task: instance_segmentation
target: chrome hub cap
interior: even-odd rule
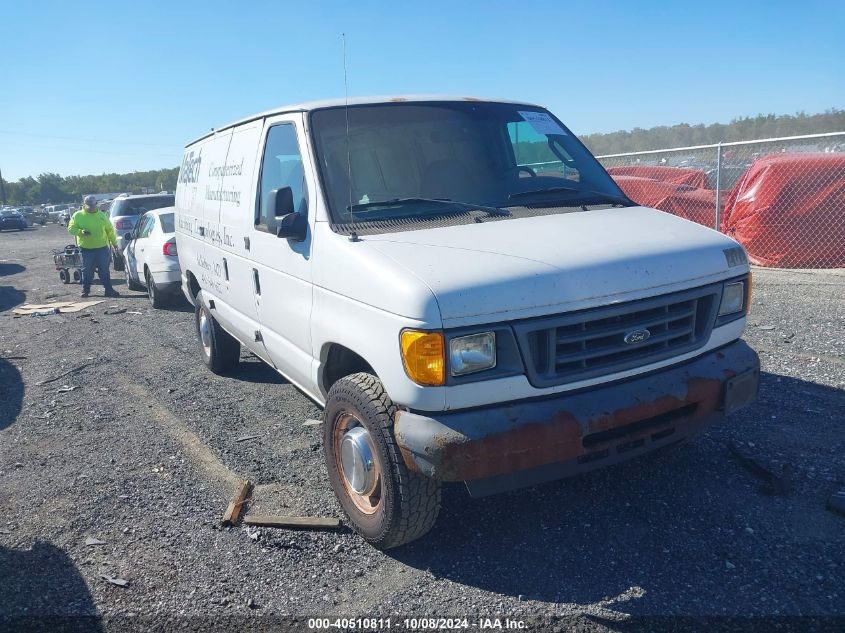
[[[200,338],[205,354],[210,357],[211,355],[211,323],[204,309],[200,312],[199,328]]]
[[[372,514],[376,512],[381,503],[381,473],[379,460],[370,434],[355,416],[349,413],[344,413],[339,416],[334,428],[333,439],[335,460],[349,498],[363,514]]]
[[[356,494],[367,495],[371,493],[375,485],[376,477],[373,453],[368,432],[364,428],[359,426],[347,431],[342,440],[341,447],[341,460],[344,475],[350,487]]]

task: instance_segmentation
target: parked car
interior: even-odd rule
[[[180,293],[180,271],[175,238],[175,219],[173,206],[145,213],[140,217],[133,230],[123,236],[126,245],[123,251],[124,263],[124,271],[128,288],[132,290],[146,290],[154,309],[163,307]]]
[[[58,223],[63,226],[68,226],[73,213],[75,213],[77,209],[68,206],[64,209],[58,212]]]
[[[43,208],[48,215],[49,220],[54,223],[59,224],[61,221],[61,216],[62,212],[68,209],[68,205],[64,204],[57,204],[53,205],[49,205]]]
[[[140,216],[149,211],[166,207],[172,207],[174,203],[174,195],[132,195],[120,196],[114,199],[109,209],[109,216],[118,237],[118,248],[121,253],[126,247],[125,235],[133,230]],[[122,270],[123,264],[123,259],[115,255],[113,262],[115,270]]]
[[[30,225],[37,224],[44,226],[48,220],[48,215],[41,210],[28,207],[22,207],[17,210],[26,217]]]
[[[21,231],[29,227],[26,219],[23,214],[14,209],[5,209],[0,212],[0,231],[14,229]]]
[[[741,340],[750,301],[750,274],[745,252],[736,241],[698,224],[632,203],[580,141],[546,109],[530,104],[459,98],[403,97],[326,101],[279,108],[212,131],[187,145],[178,178],[175,215],[183,293],[194,304],[199,350],[206,365],[216,373],[236,371],[242,347],[259,356],[323,407],[323,444],[329,480],[352,527],[377,548],[392,548],[420,537],[432,527],[439,511],[441,481],[465,482],[471,495],[491,494],[583,472],[686,441],[703,428],[757,399],[759,363],[756,353]],[[564,163],[560,174],[540,175],[529,164]],[[517,161],[516,140],[535,149],[524,165]]]

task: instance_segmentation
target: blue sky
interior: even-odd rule
[[[845,2],[831,1],[708,2],[479,2],[452,0],[330,2],[315,0],[283,1],[57,2],[3,0],[0,37],[0,168],[6,181],[51,170],[64,175],[142,170],[178,165],[183,144],[213,127],[280,104],[343,95],[341,32],[347,32],[350,95],[426,92],[506,97],[545,104],[578,134],[666,124],[726,122],[737,116],[773,113],[816,112],[845,105]]]

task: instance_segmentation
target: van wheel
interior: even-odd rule
[[[157,288],[153,278],[149,271],[145,271],[145,277],[148,296],[153,308],[160,309],[164,307],[166,303],[166,299]],[[240,351],[238,348],[238,356]]]
[[[197,332],[204,363],[212,372],[222,375],[228,373],[238,365],[240,353],[240,343],[224,330],[216,321],[211,314],[209,309],[205,306],[200,292],[196,298],[195,316]]]
[[[357,373],[338,380],[330,389],[324,413],[324,451],[330,482],[353,528],[368,542],[379,549],[393,548],[420,538],[432,528],[439,513],[441,496],[440,482],[408,470],[393,436],[393,419],[397,409],[386,393],[379,379],[367,373]]]

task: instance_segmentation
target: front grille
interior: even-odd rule
[[[514,325],[522,353],[526,361],[529,380],[536,387],[549,387],[627,370],[693,351],[705,344],[713,326],[721,284],[717,284],[642,300],[574,312],[556,316],[519,322]],[[627,344],[624,339],[628,333],[648,330],[648,339]]]

